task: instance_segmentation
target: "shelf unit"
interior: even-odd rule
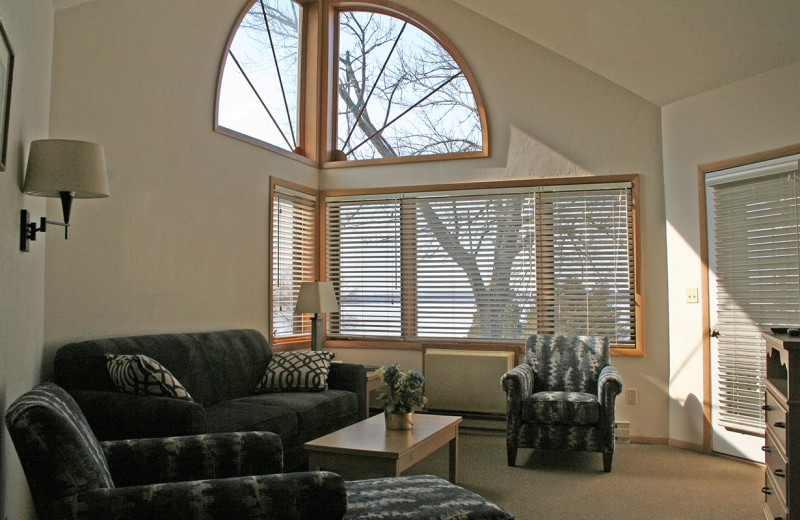
[[[787,520],[796,516],[800,518],[800,498],[800,367],[794,375],[790,367],[800,365],[800,338],[787,334],[764,332],[763,336],[766,342],[766,388],[764,405],[766,428],[764,451],[766,462],[763,492],[765,501],[764,510],[764,518],[768,520]],[[795,516],[790,516],[795,511]]]

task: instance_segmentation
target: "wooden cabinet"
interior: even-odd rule
[[[800,520],[800,338],[786,334],[770,333],[763,333],[766,343],[766,388],[764,405],[766,428],[764,451],[766,464],[764,486],[762,490],[765,498],[764,517],[769,520],[786,520],[796,517]],[[792,366],[798,367],[795,374],[791,370]]]

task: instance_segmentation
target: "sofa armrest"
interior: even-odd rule
[[[206,411],[198,402],[170,398],[146,396],[96,390],[70,390],[69,392],[79,405],[98,440],[159,437],[199,434],[206,432]]]
[[[269,432],[234,432],[186,436],[106,441],[101,443],[114,482],[117,487],[147,484],[282,473],[282,461],[283,453],[281,439],[277,434]]]
[[[354,392],[358,396],[359,410],[359,420],[366,419],[366,407],[367,403],[366,386],[366,371],[363,365],[350,363],[340,363],[336,362],[330,364],[328,383],[329,388]]]
[[[115,488],[95,489],[77,494],[57,504],[51,512],[53,517],[81,520],[118,520],[129,519],[168,520],[209,519],[318,520],[340,520],[346,512],[347,502],[344,481],[338,474],[326,472],[306,472],[285,474],[254,476]]]

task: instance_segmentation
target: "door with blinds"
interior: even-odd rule
[[[765,346],[760,331],[773,326],[800,326],[800,300],[798,246],[798,155],[707,173],[706,181],[708,229],[710,318],[712,331],[710,344],[712,449],[716,452],[763,462],[764,419],[762,410],[765,372]]]

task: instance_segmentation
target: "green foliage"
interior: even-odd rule
[[[424,395],[424,375],[415,369],[405,373],[398,364],[392,364],[388,366],[381,366],[378,371],[383,381],[387,386],[380,398],[386,413],[409,413],[421,408],[427,400]]]

